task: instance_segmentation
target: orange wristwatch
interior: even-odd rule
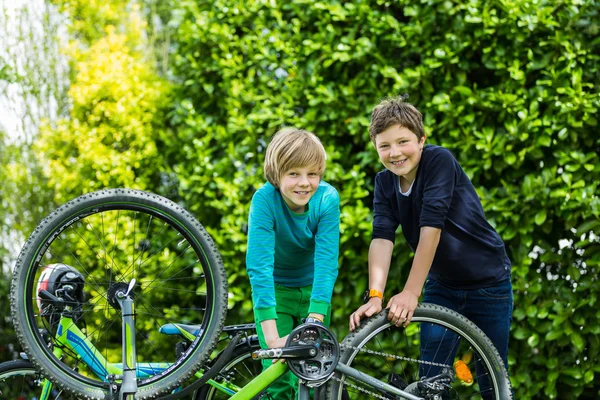
[[[367,291],[366,291],[364,295],[364,303],[367,303],[371,297],[377,297],[381,299],[383,303],[383,293],[375,289],[371,289]]]

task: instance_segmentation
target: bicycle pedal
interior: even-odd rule
[[[176,357],[179,358],[180,358],[187,349],[188,347],[188,343],[186,342],[178,342],[175,346]]]

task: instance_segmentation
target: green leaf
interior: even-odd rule
[[[600,220],[592,219],[583,223],[577,227],[577,235],[587,234],[591,231],[600,231]]]
[[[579,368],[573,367],[569,367],[571,368],[566,368],[562,370],[562,372],[563,374],[571,377],[576,379],[580,379],[582,378],[581,369]]]
[[[577,350],[581,352],[583,350],[585,346],[585,342],[581,335],[575,332],[574,332],[570,335],[570,339],[571,339],[573,344]]]
[[[552,139],[548,136],[541,136],[537,139],[537,143],[539,146],[548,147],[552,144]]]
[[[547,216],[547,211],[544,209],[543,209],[539,211],[535,214],[534,221],[538,226],[543,224],[546,220]]]
[[[528,337],[529,333],[529,331],[523,327],[518,327],[514,332],[512,336],[518,340],[523,340]]]
[[[507,153],[504,157],[505,160],[508,165],[511,165],[515,163],[517,158],[515,154],[513,153]]]
[[[558,133],[558,138],[562,140],[566,138],[568,136],[568,132],[567,128],[562,128]]]
[[[556,340],[557,339],[562,336],[563,336],[563,331],[559,330],[552,330],[548,332],[545,337],[545,340],[550,341]]]
[[[584,373],[584,383],[587,384],[591,383],[594,379],[594,372],[591,370],[589,370]]]
[[[534,334],[528,338],[527,342],[530,347],[534,348],[538,346],[539,342],[539,336],[536,334]]]
[[[521,320],[523,320],[526,316],[526,315],[522,308],[518,308],[514,310],[513,314],[513,318],[520,321]]]

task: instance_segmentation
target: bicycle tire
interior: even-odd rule
[[[42,390],[39,374],[31,362],[24,360],[15,360],[6,362],[0,363],[0,398],[7,399],[24,399],[22,400],[38,399]],[[67,396],[66,398],[63,393],[54,391],[50,396],[48,400],[62,399],[63,400],[75,400],[75,397]]]
[[[220,371],[218,376],[213,379],[220,383],[231,382],[242,388],[247,383],[262,372],[262,363],[258,360],[252,360],[251,356],[253,352],[260,349],[257,336],[252,334],[244,343],[238,345],[234,350],[228,362]],[[218,400],[227,399],[230,397],[213,386],[206,384],[197,391],[194,400]]]
[[[58,328],[42,312],[35,293],[45,262],[66,264],[82,270],[89,296],[82,305],[78,323],[84,324],[85,335],[96,345],[102,345],[97,354],[109,356],[120,351],[120,312],[111,307],[108,298],[117,285],[122,285],[132,278],[138,279],[138,288],[134,289],[136,304],[136,331],[144,346],[138,341],[138,360],[164,362],[172,366],[150,377],[139,379],[136,399],[146,399],[173,390],[188,379],[207,360],[217,343],[225,318],[227,302],[227,282],[221,257],[212,239],[205,229],[190,213],[168,199],[151,193],[128,189],[110,189],[83,195],[58,208],[37,226],[19,254],[11,283],[11,314],[19,340],[24,350],[40,372],[62,389],[86,399],[106,399],[109,395],[108,384],[101,379],[94,379],[89,371],[75,371],[83,366],[74,354],[58,359],[39,329],[49,330],[51,339]],[[167,354],[166,347],[172,339],[157,332],[161,324],[174,322],[199,324],[202,328],[186,351],[177,359]]]
[[[413,382],[399,372],[412,369],[413,374],[421,375],[419,368],[427,368],[426,363],[411,367],[410,362],[382,357],[381,361],[372,361],[381,356],[373,353],[369,354],[370,359],[368,368],[362,366],[363,360],[359,350],[368,349],[374,351],[385,348],[393,348],[397,350],[401,345],[416,346],[417,358],[419,353],[418,346],[415,342],[417,336],[422,340],[420,333],[422,324],[436,325],[452,334],[460,337],[463,346],[467,346],[474,355],[471,360],[481,360],[482,373],[477,373],[474,379],[477,384],[484,378],[492,382],[490,390],[487,395],[498,400],[513,399],[508,373],[499,354],[489,338],[472,322],[458,313],[441,306],[430,304],[419,304],[407,329],[394,327],[387,319],[388,310],[384,310],[370,318],[362,321],[360,326],[356,331],[349,333],[340,345],[342,350],[340,362],[358,369],[391,385],[392,376],[399,382],[395,386],[405,390],[406,385],[417,381],[420,376],[413,376]],[[327,387],[328,399],[335,400],[358,398],[377,398],[373,395],[369,396],[350,385],[360,386],[353,378],[349,385],[346,380],[351,379],[337,372],[329,382]],[[472,399],[482,397],[477,385],[467,386],[455,381],[448,395]],[[408,340],[402,343],[395,338],[405,335]],[[470,371],[476,370],[474,363],[470,362]],[[382,398],[396,398],[386,393]],[[372,391],[367,385],[362,388]],[[463,395],[459,391],[469,391]],[[457,349],[461,344],[456,342]],[[388,350],[381,353],[389,354]],[[453,356],[450,365],[455,360]],[[389,343],[393,341],[393,346]]]

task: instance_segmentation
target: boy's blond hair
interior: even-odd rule
[[[383,100],[373,109],[369,131],[371,139],[374,145],[376,136],[384,131],[388,128],[394,125],[399,125],[410,130],[417,136],[419,140],[425,135],[423,124],[423,118],[421,113],[412,105],[406,102],[409,96],[405,94],[401,96],[387,98]]]
[[[278,188],[282,175],[286,172],[294,168],[315,167],[319,175],[322,176],[324,172],[326,164],[326,152],[321,142],[313,133],[300,129],[289,127],[280,130],[274,135],[266,150],[264,165],[264,172],[266,179],[274,186]]]

